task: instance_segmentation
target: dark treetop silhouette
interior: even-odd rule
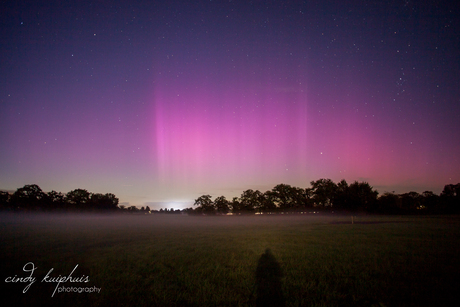
[[[76,189],[64,194],[60,192],[52,191],[45,194],[37,184],[27,185],[11,193],[0,191],[0,211],[101,211],[106,212],[115,210],[132,213],[182,213],[208,215],[224,215],[231,213],[235,215],[246,214],[280,214],[318,212],[363,212],[385,214],[453,214],[460,213],[460,184],[447,184],[441,194],[437,195],[430,191],[426,191],[420,194],[414,191],[402,194],[397,194],[386,192],[379,197],[377,191],[366,182],[354,182],[349,185],[344,179],[337,184],[329,179],[320,179],[311,183],[311,187],[306,189],[283,184],[276,185],[272,190],[262,192],[250,189],[243,191],[240,197],[235,197],[230,201],[223,196],[219,196],[213,201],[211,195],[203,195],[197,198],[194,203],[195,209],[191,208],[180,210],[168,209],[152,210],[148,207],[138,208],[134,206],[127,207],[118,205],[118,199],[114,194],[91,193],[84,189]]]

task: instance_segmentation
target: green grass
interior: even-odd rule
[[[197,217],[164,215],[148,216],[44,216],[1,215],[0,219],[1,285],[3,292],[2,300],[14,305],[127,306],[255,306],[257,295],[255,272],[260,257],[268,247],[283,271],[282,290],[287,306],[430,306],[451,305],[452,301],[460,302],[459,288],[460,216],[434,217],[380,217],[364,216],[356,217],[353,226],[350,217],[332,216],[309,216]],[[40,281],[50,269],[54,267],[53,276],[68,275],[77,264],[73,277],[89,276],[90,283],[66,283],[65,286],[90,287],[95,286],[102,289],[100,293],[57,293],[51,298],[56,284],[48,284]],[[11,276],[25,277],[22,267],[30,260],[37,268],[33,275],[38,279],[25,294],[21,293],[26,284],[6,283],[5,278]]]

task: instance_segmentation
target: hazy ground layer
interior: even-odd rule
[[[349,216],[237,216],[199,217],[175,215],[126,215],[118,216],[96,215],[0,215],[1,287],[4,294],[2,300],[16,305],[125,306],[255,306],[262,295],[263,282],[256,278],[256,271],[270,271],[265,267],[261,267],[260,261],[267,248],[271,249],[272,261],[281,268],[280,284],[270,278],[267,284],[277,287],[287,306],[425,306],[444,305],[459,300],[460,217],[373,217],[367,216],[355,217],[353,225]],[[73,277],[88,276],[89,282],[66,282],[58,287],[102,288],[99,293],[54,293],[57,283],[42,281],[51,269],[50,277],[68,276],[77,264]],[[32,273],[36,280],[25,294],[21,292],[30,283],[14,283],[5,281],[31,275],[22,269],[27,262],[32,262],[36,270]]]

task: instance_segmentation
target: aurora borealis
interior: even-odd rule
[[[126,205],[182,208],[202,194],[237,196],[245,189],[267,190],[280,183],[303,187],[320,178],[366,181],[380,192],[391,191],[402,192],[431,190],[438,194],[445,184],[460,182],[460,144],[458,140],[460,105],[460,48],[459,5],[454,2],[423,4],[415,1],[197,1],[5,1],[1,9],[0,140],[0,190],[14,190],[26,184],[36,183],[45,191],[69,191],[78,187],[94,192],[113,193]]]

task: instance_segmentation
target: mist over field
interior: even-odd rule
[[[261,226],[272,227],[302,224],[312,224],[316,225],[321,224],[328,225],[331,221],[331,217],[327,215],[313,214],[315,213],[302,215],[295,214],[275,215],[243,215],[239,216],[231,215],[215,216],[176,214],[146,214],[82,213],[22,213],[18,214],[14,213],[0,213],[0,218],[2,222],[2,227],[4,231],[19,229],[31,229],[37,227],[40,229],[46,228],[48,232],[55,232],[56,234],[81,230],[94,231],[94,235],[97,236],[99,231],[116,231],[118,232],[140,230],[138,231],[152,231],[152,236],[157,231],[180,231],[195,230],[210,230],[215,228],[248,229]],[[351,223],[351,216],[334,215],[338,219],[342,218]]]
[[[3,288],[10,294],[4,297],[6,303],[23,305],[72,306],[110,306],[119,305],[155,306],[268,306],[266,302],[278,302],[277,306],[431,306],[460,302],[458,293],[460,268],[457,260],[460,255],[458,233],[460,222],[459,216],[382,216],[360,215],[349,216],[332,214],[225,216],[197,216],[158,214],[4,214],[0,215],[0,268]],[[36,280],[26,293],[21,293],[27,284],[2,281],[29,276],[22,268],[32,269]],[[60,283],[46,282],[49,278],[66,277],[72,272],[73,278],[88,279],[88,283],[67,281]]]

